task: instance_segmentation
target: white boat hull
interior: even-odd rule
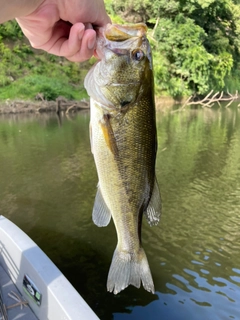
[[[28,302],[30,307],[38,319],[43,320],[85,320],[96,320],[98,318],[92,310],[79,294],[60,271],[39,247],[19,228],[5,217],[0,216],[0,264],[10,277],[12,281],[19,291]]]

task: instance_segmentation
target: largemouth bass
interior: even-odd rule
[[[154,292],[154,286],[147,258],[141,244],[141,232],[142,216],[145,215],[150,225],[157,224],[160,218],[161,205],[159,189],[155,175],[155,163],[157,147],[157,140],[155,114],[153,73],[151,51],[146,35],[147,28],[145,24],[137,24],[132,26],[113,25],[109,24],[97,30],[97,53],[101,60],[94,65],[85,78],[85,86],[91,99],[90,103],[91,117],[90,127],[91,147],[97,170],[99,182],[92,215],[94,223],[100,227],[108,225],[112,216],[117,232],[118,242],[114,253],[107,280],[107,290],[116,294],[131,284],[138,288],[142,284],[147,291]]]

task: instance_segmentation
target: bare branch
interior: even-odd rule
[[[154,38],[154,34],[158,25],[160,18],[159,16],[157,19],[154,27],[151,35],[152,37],[153,38]]]
[[[218,103],[219,107],[220,105],[221,107],[220,102],[225,101],[229,101],[229,102],[226,106],[226,108],[230,106],[234,100],[238,99],[238,91],[233,95],[234,94],[230,94],[227,90],[228,96],[224,96],[223,90],[220,94],[220,92],[216,92],[216,93],[212,95],[213,91],[212,89],[202,100],[195,101],[191,101],[191,100],[193,96],[190,96],[186,101],[182,107],[179,109],[181,110],[187,106],[196,105],[200,105],[203,107],[207,107],[211,108],[212,107],[214,103]]]
[[[226,108],[227,108],[233,103],[234,99],[230,101],[225,107]]]
[[[67,108],[69,109],[66,110],[66,114],[68,114],[70,110],[76,106],[75,102],[74,104]]]

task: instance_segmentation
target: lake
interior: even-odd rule
[[[150,227],[144,219],[142,236],[145,249],[153,276],[156,292],[153,296],[142,288],[129,287],[116,296],[106,291],[106,280],[116,242],[116,233],[112,221],[107,228],[98,228],[92,223],[91,214],[98,181],[89,142],[89,112],[84,112],[59,118],[54,114],[1,115],[0,120],[0,213],[15,223],[29,235],[55,263],[101,319],[175,320],[232,319],[240,319],[240,110],[235,103],[229,108],[186,110],[179,112],[171,112],[171,108],[157,112],[158,144],[157,166],[156,170],[161,192],[163,207],[161,220],[158,226]]]

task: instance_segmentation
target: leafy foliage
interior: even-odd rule
[[[21,39],[23,38],[23,34],[19,26],[16,22],[17,21],[9,21],[3,24],[0,24],[0,34],[3,40],[4,39],[9,39],[14,40]]]
[[[70,85],[66,79],[62,78],[51,77],[47,77],[43,75],[30,75],[20,78],[13,82],[10,86],[6,86],[1,89],[1,99],[12,99],[16,97],[23,99],[34,98],[36,94],[40,92],[44,94],[44,98],[47,100],[55,100],[59,96],[63,96],[69,99],[81,99],[86,96],[84,88],[75,87],[75,88]]]
[[[181,96],[182,92],[189,94],[193,91],[196,91],[201,94],[209,90],[210,64],[213,59],[212,55],[208,53],[202,45],[203,40],[206,35],[202,29],[199,26],[195,25],[193,19],[181,17],[181,22],[168,19],[161,19],[155,34],[155,38],[159,40],[154,51],[154,57],[156,61],[159,61],[159,55],[155,52],[163,52],[165,57],[165,63],[168,67],[167,72],[168,81],[164,81],[165,88],[161,88],[161,77],[156,74],[156,79],[159,89],[167,90],[172,96]],[[158,74],[159,66],[157,62],[158,66],[156,71]],[[175,31],[177,27],[178,32]]]
[[[204,95],[212,89],[216,91],[223,90],[236,91],[240,86],[240,0],[234,0],[130,0],[105,0],[106,8],[114,23],[137,22],[144,22],[148,24],[149,30],[149,37],[153,50],[156,91],[158,95],[168,95],[178,98],[191,95]],[[83,64],[72,63],[60,57],[56,57],[33,49],[28,45],[19,27],[16,22],[12,21],[0,26],[0,99],[5,99],[7,95],[11,96],[15,93],[32,99],[39,92],[44,93],[46,98],[53,99],[59,92],[62,96],[66,88],[68,97],[80,96],[76,93],[86,94],[83,87],[83,80],[93,61]],[[32,86],[29,81],[32,77],[37,82]],[[21,89],[25,82],[25,90]]]
[[[239,68],[240,58],[240,8],[239,1],[223,0],[171,0],[167,1],[163,0],[144,0],[140,2],[136,0],[113,0],[113,7],[116,12],[130,21],[132,15],[142,16],[141,21],[146,22],[153,30],[149,32],[153,49],[155,72],[155,81],[158,94],[165,94],[177,97],[185,96],[191,94],[201,95],[205,94],[212,89],[216,91],[221,90],[226,90],[232,76],[236,80],[230,84],[233,91],[239,88],[240,81],[236,81],[237,77],[236,73]]]
[[[83,87],[83,80],[91,65],[95,60],[93,59],[86,63],[81,64],[77,63],[72,63],[61,57],[57,57],[31,48],[26,42],[20,29],[14,20],[0,26],[0,100],[11,98],[22,98],[33,99],[40,92],[44,95],[45,99],[52,100],[61,95],[71,99],[79,99],[87,96],[85,89]]]

